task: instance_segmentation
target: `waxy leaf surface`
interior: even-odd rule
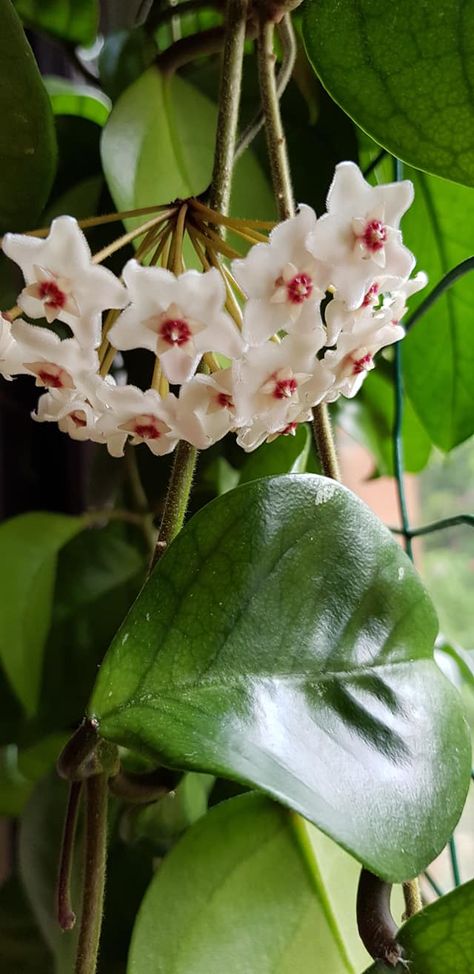
[[[97,0],[13,0],[18,13],[27,26],[47,33],[75,44],[87,46],[93,44],[99,24],[99,5]]]
[[[368,961],[355,927],[355,900],[359,869],[355,861],[315,830],[264,797],[252,793],[220,804],[190,829],[165,860],[150,884],[136,921],[129,958],[128,974],[251,974],[304,974],[318,970],[330,974],[354,974]],[[170,912],[169,903],[179,903],[179,908]]]
[[[406,974],[407,969],[411,974],[468,974],[472,969],[474,954],[474,879],[431,904],[420,913],[411,918],[401,929],[397,937],[404,950],[408,966],[401,963],[393,970],[393,974]],[[387,966],[377,961],[364,974],[386,974]]]
[[[376,872],[395,881],[415,875],[440,852],[460,815],[469,780],[470,756],[467,730],[456,692],[433,663],[432,648],[437,626],[433,607],[409,560],[376,517],[345,488],[324,478],[303,474],[261,479],[234,489],[201,510],[187,525],[158,564],[119,631],[101,669],[90,707],[104,737],[160,758],[165,764],[230,777],[259,787],[304,815]]]
[[[420,169],[472,186],[474,182],[473,132],[474,128],[474,6],[464,0],[416,0],[399,0],[391,4],[382,4],[377,0],[306,0],[304,19],[304,37],[308,55],[323,84],[338,104],[372,137],[400,159]]]
[[[56,157],[56,144],[52,109],[31,49],[26,39],[20,22],[10,0],[0,0],[0,115],[2,122],[0,133],[0,232],[7,230],[19,231],[34,224],[47,199],[55,173]]]

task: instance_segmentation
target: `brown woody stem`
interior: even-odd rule
[[[107,834],[108,781],[106,773],[89,777],[84,784],[86,823],[85,829],[84,870],[81,922],[74,974],[96,974],[100,935],[102,920],[105,885]]]
[[[69,794],[63,830],[56,894],[56,913],[59,925],[63,931],[69,931],[74,927],[76,920],[76,915],[72,908],[70,887],[74,852],[74,848],[82,786],[82,781],[71,781],[69,789]]]

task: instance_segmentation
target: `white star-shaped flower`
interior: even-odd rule
[[[101,312],[106,309],[123,308],[128,300],[126,290],[112,272],[105,268],[93,264],[89,246],[76,220],[69,216],[61,216],[52,221],[48,237],[41,239],[26,235],[8,233],[4,236],[2,245],[5,254],[20,266],[27,285],[18,297],[17,303],[29,317],[35,319],[45,317],[49,323],[58,320],[68,325],[79,342],[85,346],[96,346],[100,343],[101,323]]]
[[[234,394],[232,368],[215,372],[211,375],[197,374],[180,388],[175,427],[179,434],[180,439],[184,439],[199,449],[205,449],[224,437],[235,426],[235,407],[233,399]]]
[[[345,300],[351,309],[359,306],[374,279],[383,271],[384,276],[393,278],[393,285],[401,284],[409,275],[415,263],[414,257],[402,242],[399,221],[413,200],[413,184],[407,180],[373,187],[365,180],[356,164],[351,162],[343,162],[338,165],[327,198],[327,213],[319,219],[307,239],[307,246],[314,257],[326,261],[330,270],[330,283],[336,289],[338,298]]]
[[[214,268],[204,273],[191,270],[177,276],[167,269],[153,267],[143,267],[133,259],[125,266],[123,274],[132,303],[119,317],[109,332],[110,342],[118,349],[146,348],[158,355],[164,374],[172,384],[186,382],[194,373],[204,352],[217,352],[233,359],[242,353],[243,343],[239,330],[224,309],[226,297],[225,285],[219,272]]]
[[[153,389],[143,391],[133,385],[104,387],[96,390],[93,401],[96,408],[102,405],[102,411],[97,421],[97,429],[106,443],[110,454],[116,457],[123,456],[124,446],[129,438],[133,446],[144,442],[154,455],[162,455],[172,452],[179,438],[175,428],[176,398],[171,393],[164,399]]]
[[[98,415],[85,395],[77,390],[64,388],[51,390],[39,398],[36,413],[32,413],[32,418],[39,422],[52,421],[57,422],[59,429],[74,439],[81,441],[92,440],[96,442],[103,442],[103,437],[97,430],[96,426]]]
[[[297,215],[279,224],[270,234],[268,243],[259,243],[251,248],[245,258],[234,260],[232,264],[232,272],[248,299],[244,307],[243,338],[251,346],[260,345],[277,332],[300,333],[314,329],[320,324],[319,306],[329,279],[328,268],[311,254],[306,245],[306,239],[316,226],[316,215],[310,207],[302,205]]]
[[[99,365],[97,352],[91,347],[84,347],[74,338],[62,340],[53,332],[45,328],[29,324],[21,319],[16,319],[11,326],[11,334],[17,344],[18,354],[21,358],[15,370],[15,374],[30,374],[35,376],[37,386],[59,389],[77,389],[82,378],[95,373]]]
[[[404,329],[396,323],[385,323],[383,316],[378,328],[374,327],[374,322],[367,323],[363,321],[358,321],[351,332],[344,332],[340,334],[337,345],[337,349],[327,351],[324,357],[324,366],[334,374],[335,385],[328,392],[327,401],[333,401],[341,394],[352,399],[359,390],[368,372],[374,368],[374,356],[382,348],[390,345],[404,337]]]
[[[9,380],[21,370],[22,356],[22,351],[18,343],[12,335],[11,331],[12,325],[9,319],[0,313],[0,373],[5,379]]]

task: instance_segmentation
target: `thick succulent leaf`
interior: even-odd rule
[[[473,922],[474,902],[474,879],[439,899],[407,922],[400,931],[397,938],[403,947],[408,965],[401,963],[393,970],[393,974],[406,974],[407,968],[411,974],[467,974],[471,970],[474,956],[474,926]],[[364,974],[386,974],[387,966],[377,961]]]
[[[14,0],[14,4],[19,15],[27,26],[44,31],[72,43],[87,46],[93,43],[98,28],[99,14],[99,7],[98,0]]]
[[[320,476],[296,475],[255,481],[219,497],[194,517],[159,562],[116,637],[102,667],[90,707],[105,737],[154,756],[172,766],[214,773],[258,786],[310,819],[374,871],[395,881],[417,874],[442,849],[461,812],[469,779],[470,757],[467,730],[456,691],[441,674],[431,657],[436,621],[432,605],[408,558],[372,513],[345,488]]]
[[[430,0],[400,0],[382,9],[379,0],[308,0],[305,4],[304,37],[308,55],[322,82],[334,99],[365,131],[397,157],[418,168],[470,186],[474,185],[474,155],[472,151],[472,132],[474,124],[474,54],[470,41],[474,28],[474,7],[463,0],[444,0],[435,4]]]
[[[0,659],[10,682],[28,715],[34,714],[37,705],[40,686],[44,646],[50,623],[58,552],[63,545],[82,529],[84,523],[78,518],[45,513],[28,513],[4,522],[0,527],[0,586],[2,593],[0,608]]]
[[[129,958],[128,974],[222,974],[293,974],[319,970],[334,974],[355,974],[367,960],[355,928],[355,897],[359,866],[332,842],[319,857],[317,835],[314,849],[304,823],[262,796],[251,794],[221,803],[191,829],[167,857],[153,879],[137,917]],[[170,912],[169,903],[179,903],[179,909]]]
[[[213,147],[217,110],[215,104],[179,76],[165,77],[153,66],[121,95],[104,130],[102,145],[103,166],[110,191],[118,208],[127,209],[168,202],[178,198],[184,198],[203,192],[209,184],[212,172]],[[260,167],[251,154],[247,152],[236,168],[233,197],[234,209],[243,216],[250,215],[265,218],[274,211],[271,191]]]
[[[53,115],[48,97],[30,47],[26,40],[21,24],[10,0],[0,0],[0,114],[2,121],[0,132],[0,232],[7,230],[21,230],[35,223],[47,199],[54,176],[56,163],[56,146]]]

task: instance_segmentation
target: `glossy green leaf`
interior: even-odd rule
[[[56,147],[53,116],[49,100],[30,47],[26,40],[21,24],[10,0],[0,0],[0,114],[2,121],[0,136],[0,232],[7,230],[21,230],[34,224],[47,199],[54,176],[56,161]]]
[[[474,272],[465,276],[441,297],[433,308],[416,323],[404,342],[403,354],[406,391],[417,413],[435,444],[444,450],[450,450],[474,433],[474,345],[472,341],[472,316],[474,312]],[[473,252],[474,192],[469,189],[407,169],[406,176],[414,181],[415,203],[403,220],[403,230],[405,243],[416,255],[419,268],[425,269],[429,276],[429,288],[434,287],[445,273]],[[410,309],[415,308],[429,292],[427,288],[410,302]]]
[[[110,113],[111,104],[109,98],[98,89],[86,84],[79,84],[70,80],[54,76],[48,76],[44,79],[46,88],[50,97],[52,107],[55,115],[71,115],[85,118],[101,126],[105,124]]]
[[[404,949],[408,967],[400,963],[393,970],[393,974],[406,974],[407,968],[411,974],[468,974],[472,969],[474,954],[474,879],[431,904],[420,913],[410,919],[401,929],[397,937]],[[379,962],[372,965],[364,974],[386,974],[387,966]]]
[[[431,657],[436,625],[433,607],[411,564],[389,533],[362,503],[343,487],[318,476],[295,475],[253,481],[217,499],[194,516],[159,562],[116,637],[100,671],[89,712],[98,717],[104,737],[152,754],[172,766],[218,774],[258,786],[303,814],[373,870],[397,881],[417,873],[442,849],[461,812],[469,780],[470,758],[467,730],[456,691],[441,674]]]
[[[470,186],[474,185],[474,156],[472,150],[472,132],[474,124],[474,55],[469,39],[474,28],[474,8],[463,0],[416,0],[399,0],[388,8],[381,9],[379,0],[306,0],[304,17],[304,38],[309,57],[322,82],[335,100],[365,131],[397,157],[418,168]]]
[[[358,395],[352,399],[339,400],[338,420],[345,431],[368,448],[373,455],[377,475],[393,475],[394,386],[390,379],[385,376],[380,369],[374,369],[367,377]],[[419,472],[427,465],[431,451],[431,440],[414,410],[410,401],[406,398],[404,406],[403,427],[404,467],[407,472]]]
[[[203,192],[209,184],[212,172],[213,148],[217,110],[215,104],[179,76],[163,77],[155,67],[147,70],[119,99],[104,130],[102,142],[103,169],[111,192],[118,209],[127,209],[168,202],[178,198],[184,198]],[[243,216],[266,217],[274,213],[273,198],[268,184],[258,164],[250,153],[246,153],[236,168],[233,202],[234,209]]]
[[[91,45],[95,39],[98,27],[99,13],[98,0],[13,0],[18,13],[27,26],[40,30],[75,44],[86,46]]]
[[[251,794],[222,803],[195,825],[169,854],[154,877],[140,910],[134,930],[127,974],[223,974],[291,974],[319,970],[333,974],[355,974],[368,957],[359,943],[355,926],[355,908],[344,917],[345,908],[355,903],[358,865],[333,844],[320,859],[306,832],[298,837],[304,823],[261,796]],[[335,868],[339,876],[329,884],[324,881]],[[179,903],[179,909],[170,911],[169,903]]]
[[[248,455],[241,469],[239,483],[245,483],[263,476],[291,473],[305,473],[309,453],[311,440],[309,428],[306,424],[300,424],[294,435],[279,436],[270,443],[265,443],[255,451]]]
[[[50,623],[58,550],[84,526],[79,518],[45,513],[32,513],[19,516],[3,523],[0,527],[0,587],[2,594],[0,606],[0,659],[10,682],[28,715],[34,714],[37,705],[41,679],[44,646]]]

